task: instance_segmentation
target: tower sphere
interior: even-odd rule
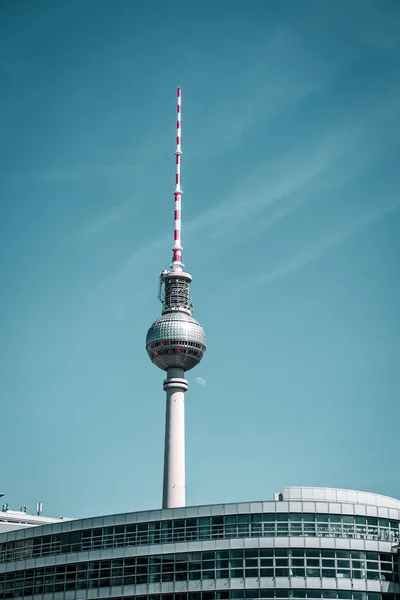
[[[169,368],[178,367],[188,371],[197,365],[201,360],[206,349],[206,338],[204,330],[198,321],[184,311],[176,311],[163,314],[153,323],[148,331],[146,338],[146,349],[150,358],[155,365],[165,371]]]

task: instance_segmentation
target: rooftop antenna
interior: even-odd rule
[[[42,502],[38,502],[36,506],[37,516],[41,516],[40,515],[42,511]]]

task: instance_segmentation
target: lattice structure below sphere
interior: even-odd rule
[[[179,367],[187,371],[196,366],[201,360],[206,349],[206,338],[205,333],[200,323],[191,316],[184,312],[178,311],[164,314],[155,321],[150,328],[147,334],[146,341],[146,349],[152,362],[162,370],[166,370],[173,367]]]

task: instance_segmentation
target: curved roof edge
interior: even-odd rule
[[[233,507],[240,507],[239,512],[275,511],[280,512],[284,511],[305,512],[312,510],[328,511],[328,504],[334,504],[371,506],[371,516],[378,516],[381,511],[381,517],[400,519],[400,500],[377,494],[359,491],[334,488],[299,486],[285,486],[283,493],[274,494],[274,499],[261,501],[225,502],[202,505],[194,505],[178,508],[162,509],[158,508],[103,515],[97,515],[60,520],[55,523],[32,526],[32,536],[42,535],[50,525],[52,533],[64,532],[78,529],[136,522],[173,519],[192,518],[225,514],[233,514]],[[13,539],[21,539],[30,527],[25,527],[12,533]],[[365,508],[360,511],[355,507],[354,514],[365,514]],[[314,507],[304,506],[308,502],[314,502]],[[3,542],[2,536],[8,533],[0,533],[0,538]],[[295,503],[305,503],[299,506]],[[390,508],[394,514],[389,513]]]
[[[306,501],[339,502],[370,505],[378,507],[393,508],[400,509],[400,500],[387,496],[361,491],[336,488],[298,486],[297,486],[284,486],[283,500],[289,501]]]

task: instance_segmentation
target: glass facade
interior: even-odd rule
[[[247,589],[245,590],[211,591],[201,592],[189,592],[169,594],[162,594],[142,595],[138,596],[128,595],[121,597],[114,596],[102,597],[102,600],[132,600],[139,597],[142,600],[254,600],[290,598],[297,599],[301,599],[310,598],[315,599],[348,600],[398,600],[398,596],[390,593],[362,592],[350,592],[338,590],[315,590],[293,589]]]
[[[257,514],[245,514],[158,521],[82,530],[7,542],[0,545],[0,562],[16,561],[34,557],[46,556],[91,550],[153,544],[233,538],[298,536],[303,537],[322,537],[347,538],[390,541],[395,543],[399,541],[399,521],[373,517],[339,515],[335,514],[291,513],[259,513]]]
[[[119,586],[182,581],[191,581],[246,578],[284,578],[295,577],[364,579],[368,580],[398,582],[399,578],[397,559],[393,554],[385,553],[303,548],[263,549],[250,549],[153,555],[55,565],[0,574],[0,598],[14,598],[27,595]]]
[[[195,507],[107,516],[53,524],[0,534],[0,600],[19,598],[26,600],[60,600],[87,599],[120,600],[137,597],[146,600],[255,600],[282,598],[349,600],[400,600],[399,551],[400,502],[377,495],[325,488],[285,488],[285,493],[273,502]]]

